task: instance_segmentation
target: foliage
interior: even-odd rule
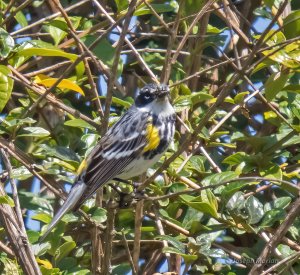
[[[0,21],[0,147],[9,153],[11,171],[3,157],[1,179],[8,194],[0,194],[0,205],[17,209],[16,197],[11,196],[11,181],[18,181],[18,193],[29,243],[42,274],[107,274],[125,274],[135,267],[136,274],[172,271],[185,274],[246,274],[253,268],[271,236],[276,236],[280,239],[277,248],[264,264],[265,270],[286,257],[290,257],[289,266],[284,263],[274,267],[278,271],[300,273],[300,262],[294,254],[299,251],[299,217],[292,220],[285,234],[278,236],[278,227],[282,225],[299,194],[300,146],[300,4],[296,1],[189,1],[170,0],[137,1],[126,37],[118,53],[119,30],[111,23],[116,20],[120,27],[129,15],[134,1],[121,0],[95,1],[49,1],[14,1],[0,1],[1,14]],[[129,195],[122,197],[110,186],[104,187],[96,202],[93,198],[83,205],[80,212],[68,213],[44,241],[38,241],[59,206],[61,190],[74,182],[80,164],[106,130],[106,122],[110,126],[131,106],[135,91],[146,82],[153,82],[155,78],[170,85],[172,101],[178,116],[174,141],[160,161],[147,172],[148,180],[142,184],[142,200],[136,202],[132,185],[118,183],[120,190]],[[18,252],[12,244],[3,222],[0,237],[0,266],[2,274],[21,274],[23,267],[16,259]],[[111,110],[106,116],[105,107]],[[143,213],[142,219],[137,215]]]

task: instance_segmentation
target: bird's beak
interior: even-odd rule
[[[157,91],[157,94],[158,98],[163,98],[170,95],[170,91],[168,86],[166,85],[163,85],[159,86],[159,87]]]
[[[164,98],[164,97],[169,95],[171,93],[167,90],[165,91],[160,91],[158,95],[159,98]]]

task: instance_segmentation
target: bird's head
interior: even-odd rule
[[[169,98],[170,90],[167,84],[156,84],[152,83],[146,85],[138,91],[135,101],[136,106],[141,107],[147,106],[149,104],[155,101],[164,101],[168,99]]]

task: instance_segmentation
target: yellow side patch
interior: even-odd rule
[[[53,267],[51,263],[47,260],[45,260],[39,259],[37,256],[36,260],[39,264],[43,266],[47,269],[52,269]]]
[[[145,147],[143,151],[144,152],[150,151],[156,149],[158,146],[160,142],[159,130],[154,126],[152,124],[148,124],[146,130],[146,138],[148,142],[148,143]]]
[[[85,170],[87,165],[87,161],[84,159],[81,163],[77,171],[78,176],[79,175]]]

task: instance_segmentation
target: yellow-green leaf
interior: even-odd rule
[[[59,49],[47,48],[41,48],[31,47],[33,48],[29,48],[23,49],[18,52],[18,56],[55,56],[64,57],[71,60],[72,61],[74,61],[79,57],[75,54],[67,53]],[[84,72],[84,66],[83,62],[80,62],[76,67],[77,75],[83,76],[82,75]]]
[[[0,113],[6,105],[11,95],[12,90],[13,86],[13,80],[8,76],[11,72],[6,66],[2,65],[0,65]]]
[[[65,89],[74,91],[79,93],[84,96],[84,92],[77,84],[72,81],[68,79],[62,79],[58,85],[56,86],[59,88],[64,90]],[[35,77],[35,83],[42,85],[46,87],[51,87],[56,82],[58,78],[51,78],[42,74],[41,74]]]

